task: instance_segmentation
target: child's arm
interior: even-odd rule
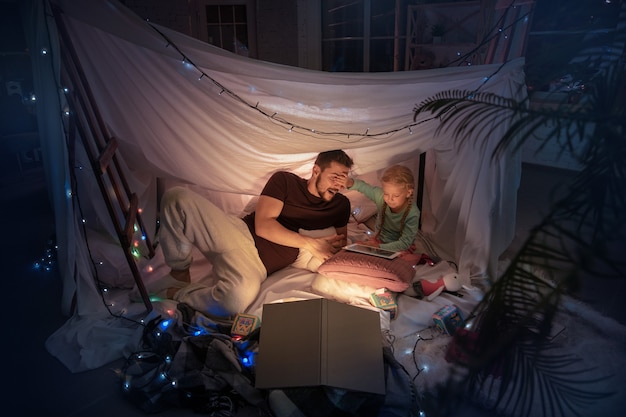
[[[396,251],[408,250],[413,244],[417,233],[419,229],[419,223],[420,211],[415,205],[412,209],[405,220],[404,227],[400,236],[397,241],[382,243],[378,246],[382,249]]]
[[[357,179],[349,178],[346,183],[347,188],[357,191],[361,193],[374,202],[377,206],[379,210],[382,206],[383,202],[383,192],[381,187],[371,185],[363,180]]]

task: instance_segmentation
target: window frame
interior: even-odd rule
[[[405,28],[400,30],[403,23],[400,20],[403,15],[401,9],[406,7],[407,2],[403,0],[394,0],[394,31],[393,35],[380,36],[381,35],[372,35],[372,9],[374,0],[362,0],[363,6],[363,16],[359,16],[362,20],[362,33],[357,36],[353,36],[325,37],[324,18],[323,18],[329,3],[325,0],[320,0],[320,8],[322,16],[320,15],[322,68],[326,70],[331,70],[333,64],[327,61],[327,48],[331,48],[331,43],[340,48],[342,43],[351,42],[360,42],[359,46],[361,50],[361,68],[357,71],[362,72],[370,72],[372,68],[372,64],[373,42],[387,41],[391,40],[394,48],[392,67],[394,72],[402,69],[400,63],[404,59],[400,57],[405,53],[405,47],[401,44],[406,42],[407,37]]]
[[[206,6],[246,6],[246,19],[248,43],[248,56],[252,58],[257,58],[256,20],[256,0],[197,0],[197,5],[199,21],[199,38],[203,41],[209,43],[207,27],[208,20],[207,22]]]

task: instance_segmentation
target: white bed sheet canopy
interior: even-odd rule
[[[416,169],[420,153],[427,152],[422,231],[457,263],[462,277],[494,275],[499,256],[513,239],[517,190],[521,167],[520,154],[512,151],[494,162],[490,156],[508,122],[495,125],[482,147],[469,140],[457,142],[448,134],[434,135],[439,123],[437,119],[413,119],[413,107],[424,99],[444,90],[458,89],[487,91],[520,100],[526,96],[522,58],[502,65],[471,66],[391,73],[326,73],[273,64],[238,56],[168,29],[144,21],[115,0],[53,0],[60,9],[106,125],[120,143],[118,156],[124,163],[131,188],[139,195],[145,223],[154,226],[157,205],[155,187],[157,177],[192,184],[204,190],[228,211],[241,213],[274,171],[282,168],[308,177],[316,153],[341,147],[355,159],[354,176],[374,173],[393,163],[405,163]],[[59,64],[54,23],[45,0],[30,1],[33,16],[30,40],[34,51],[48,50],[47,54],[34,53],[40,131],[51,198],[55,209],[60,271],[64,281],[63,311],[72,317],[53,337],[55,343],[63,342],[84,358],[65,362],[72,371],[104,364],[118,354],[124,342],[115,342],[126,331],[110,320],[92,273],[93,265],[83,237],[82,214],[73,199],[80,198],[84,207],[91,206],[100,220],[89,219],[106,225],[106,211],[89,172],[79,172],[78,167],[69,167],[63,124],[57,68]],[[74,175],[82,188],[69,199],[68,189]]]

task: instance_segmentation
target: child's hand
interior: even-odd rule
[[[356,242],[367,246],[378,247],[380,246],[380,242],[379,242],[375,239],[368,239],[370,240]]]

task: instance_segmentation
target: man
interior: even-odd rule
[[[353,161],[343,150],[321,152],[317,157],[308,180],[284,171],[277,172],[269,179],[260,196],[255,211],[242,219],[227,214],[203,197],[185,188],[175,186],[163,195],[160,235],[160,240],[166,263],[172,269],[170,274],[157,282],[149,291],[187,304],[197,310],[216,316],[229,317],[245,310],[259,294],[261,284],[268,275],[293,263],[302,250],[322,262],[340,250],[347,242],[347,225],[350,214],[350,201],[338,191],[345,187]],[[203,283],[191,283],[189,268],[192,262],[192,250],[195,245],[212,263],[215,284],[210,286]],[[335,227],[335,233],[324,237],[313,237],[299,231],[327,229]]]

